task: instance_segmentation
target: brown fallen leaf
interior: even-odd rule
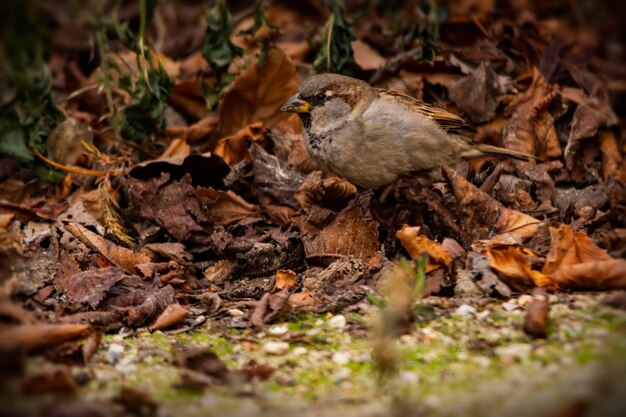
[[[30,325],[20,325],[7,328],[0,331],[0,348],[5,349],[22,349],[27,352],[46,347],[54,346],[62,343],[81,339],[89,335],[91,331],[90,325],[76,324],[32,324]]]
[[[232,87],[225,95],[220,108],[220,122],[222,135],[226,136],[231,135],[254,122],[262,121],[270,129],[277,128],[295,133],[301,131],[301,124],[295,115],[279,111],[281,106],[295,93],[299,84],[295,66],[284,52],[277,48],[273,48],[268,51],[264,66],[256,61],[236,79]]]
[[[322,178],[322,171],[314,171],[306,177],[299,190],[295,193],[294,197],[298,202],[301,208],[306,209],[317,203],[325,207],[332,206],[334,204],[340,204],[342,200],[346,200],[355,195],[357,191],[356,187],[345,179],[338,177]]]
[[[198,200],[201,204],[203,210],[210,221],[218,225],[227,225],[246,218],[260,218],[258,207],[249,203],[231,190],[223,191],[207,188],[197,187],[196,192]]]
[[[519,245],[490,245],[486,252],[489,262],[490,267],[498,271],[507,285],[513,288],[521,291],[536,286],[543,288],[555,289],[556,287],[553,280],[548,276],[533,268],[532,261],[539,262],[542,260],[541,256],[531,250]]]
[[[290,294],[288,289],[284,289],[276,293],[267,293],[256,303],[255,308],[250,318],[250,322],[255,326],[261,327],[288,311]]]
[[[68,222],[64,224],[65,229],[78,239],[82,243],[102,256],[110,263],[119,267],[132,274],[136,265],[150,261],[150,258],[142,254],[115,244],[109,240],[98,235],[76,222]]]
[[[566,167],[571,171],[575,169],[575,164],[579,158],[575,158],[584,139],[591,138],[597,134],[600,128],[615,126],[618,122],[617,117],[611,108],[608,102],[593,98],[588,100],[577,108],[574,113],[569,138],[564,153]]]
[[[276,272],[275,285],[273,291],[275,292],[286,289],[291,289],[296,285],[295,278],[297,274],[291,270],[285,270],[281,269]]]
[[[171,141],[169,145],[164,152],[160,155],[159,159],[174,158],[179,158],[188,156],[191,152],[191,147],[184,138],[176,138]]]
[[[56,365],[45,369],[34,375],[30,376],[21,382],[21,390],[24,394],[31,395],[58,394],[65,394],[74,393],[78,391],[80,387],[72,375],[69,367],[65,365]]]
[[[70,302],[75,303],[83,303],[88,304],[93,309],[106,297],[107,293],[113,285],[124,278],[124,274],[122,269],[117,267],[106,267],[104,268],[94,268],[86,271],[71,275],[57,276],[54,282],[58,290],[64,291]]]
[[[619,167],[622,160],[617,143],[617,140],[612,130],[602,129],[600,132],[600,146],[603,166],[602,171],[603,179],[606,180],[611,177],[616,177],[619,171]]]
[[[367,259],[379,258],[379,247],[377,223],[366,208],[357,205],[354,201],[350,201],[347,206],[335,215],[332,211],[315,206],[305,215],[297,216],[297,223],[300,228],[306,255],[310,257],[341,256],[352,256]]]
[[[175,303],[167,306],[163,312],[159,316],[156,320],[149,328],[150,331],[161,330],[170,327],[179,323],[187,318],[189,314],[188,308],[184,307],[177,303]]]
[[[63,165],[75,165],[86,150],[83,144],[92,142],[93,138],[93,133],[90,126],[73,118],[69,117],[55,128],[50,134],[47,141],[51,159]]]
[[[537,338],[547,338],[548,318],[550,310],[550,306],[547,294],[541,290],[537,290],[533,292],[533,298],[526,308],[526,313],[525,322],[523,328],[526,333],[531,336]]]
[[[177,366],[186,370],[197,373],[208,378],[204,381],[209,382],[225,383],[229,382],[232,377],[231,372],[223,361],[212,351],[206,348],[199,347],[197,348],[191,348],[175,352],[174,356],[174,360]]]
[[[612,259],[601,261],[594,261],[571,265],[565,265],[560,267],[551,277],[559,287],[566,289],[606,290],[611,289],[626,289],[626,260],[622,259]]]
[[[425,271],[427,273],[443,267],[447,267],[452,263],[452,259],[441,244],[433,241],[424,236],[418,235],[422,227],[411,227],[405,224],[400,230],[396,232],[396,237],[410,254],[413,259],[418,259],[424,251],[428,254],[428,259]]]
[[[354,53],[354,57],[356,64],[360,66],[364,71],[377,69],[385,64],[385,59],[374,49],[370,45],[360,40],[354,40],[351,44]]]
[[[259,121],[243,127],[234,133],[219,140],[213,152],[220,156],[230,165],[235,165],[243,160],[250,160],[250,155],[248,149],[250,143],[257,143],[262,146],[267,146],[267,141],[266,137],[267,129],[263,122]]]
[[[550,228],[551,242],[550,250],[546,257],[546,261],[542,271],[545,275],[552,275],[559,272],[560,268],[571,265],[612,259],[605,250],[600,248],[583,232],[577,231],[573,231],[569,225],[563,225],[558,229],[554,228]]]
[[[462,224],[464,241],[466,247],[471,245],[477,241],[491,236],[491,243],[506,241],[520,243],[530,238],[537,232],[541,222],[532,217],[517,211],[504,207],[489,195],[481,191],[452,169],[444,166],[443,170],[450,184],[457,203],[458,215]]]

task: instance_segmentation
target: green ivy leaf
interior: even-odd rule
[[[206,12],[206,20],[207,24],[206,35],[206,40],[202,48],[202,55],[211,68],[217,81],[217,90],[221,92],[232,82],[232,77],[228,72],[228,68],[235,57],[243,55],[243,50],[232,43],[230,38],[233,26],[232,17],[227,7],[225,0],[219,0],[215,6]]]
[[[316,73],[328,72],[339,73],[350,73],[354,71],[355,63],[353,50],[351,44],[356,38],[350,29],[350,25],[345,18],[343,11],[337,3],[332,3],[332,12],[324,28],[321,46],[315,58],[313,65],[313,71]]]
[[[166,101],[174,86],[174,82],[169,77],[161,65],[158,69],[150,68],[147,72],[147,80],[141,79],[136,82],[134,90],[131,93],[132,103],[122,111],[123,118],[121,130],[122,136],[128,139],[138,141],[142,141],[155,132],[163,130],[166,126],[166,122],[164,114],[167,105]]]

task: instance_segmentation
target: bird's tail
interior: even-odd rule
[[[478,144],[473,146],[470,150],[462,154],[462,159],[469,159],[478,157],[491,156],[506,156],[526,161],[539,160],[537,157],[521,152],[509,149],[494,146],[485,144]]]

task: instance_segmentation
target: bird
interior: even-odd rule
[[[505,156],[528,161],[536,158],[522,152],[474,142],[471,138],[477,131],[465,122],[461,117],[404,94],[371,86],[365,81],[339,74],[327,73],[310,76],[301,83],[296,93],[284,103],[280,110],[298,114],[303,126],[305,146],[311,157],[324,171],[339,175],[355,185],[367,189],[379,189],[410,177],[420,178],[419,183],[424,185],[424,177],[431,183],[442,179],[441,166],[454,164],[463,160],[487,156]]]

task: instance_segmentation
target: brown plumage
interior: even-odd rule
[[[465,159],[486,156],[506,156],[530,161],[533,157],[520,152],[488,145],[475,143],[470,139],[476,131],[461,118],[444,110],[396,92],[374,88],[360,80],[336,74],[323,74],[310,77],[302,83],[296,95],[286,102],[281,110],[298,113],[305,128],[305,144],[311,156],[324,170],[334,172],[360,187],[377,189],[390,184],[400,178],[418,174],[427,174],[433,178],[440,178],[440,165],[450,165]]]

